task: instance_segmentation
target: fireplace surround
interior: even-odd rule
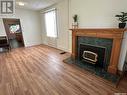
[[[77,38],[77,50],[76,50],[78,54],[77,58],[80,58],[80,60],[83,54],[81,54],[85,51],[89,51],[95,53],[97,57],[97,61],[98,62],[94,63],[102,67],[106,70],[109,68],[107,68],[110,62],[111,53],[113,41],[112,39],[99,38],[93,37],[79,36]],[[86,60],[87,62],[89,61],[87,60]],[[89,62],[91,63],[90,60]]]
[[[118,64],[121,47],[121,43],[123,38],[123,35],[126,30],[126,29],[109,28],[108,28],[106,29],[69,29],[72,30],[72,58],[74,59],[78,58],[78,48],[79,50],[78,45],[79,45],[78,42],[78,38],[81,37],[89,37],[99,39],[103,39],[110,40],[108,39],[112,40],[111,51],[109,63],[107,69],[108,72],[114,74],[116,74],[118,69]]]

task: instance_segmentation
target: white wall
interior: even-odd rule
[[[120,13],[122,11],[126,12],[127,10],[126,5],[127,7],[127,0],[70,0],[70,10],[71,14],[70,12],[71,19],[72,21],[72,17],[75,13],[76,14],[79,16],[79,27],[91,27],[93,28],[100,27],[98,28],[103,27],[115,27],[119,26],[116,24],[118,23],[115,17],[115,15]]]
[[[4,24],[3,26],[3,21],[0,17],[0,36],[2,36],[6,35],[5,33]]]
[[[118,69],[122,71],[123,69],[123,67],[126,59],[126,63],[127,61],[127,32],[124,33],[124,38],[122,42],[122,44],[120,56],[119,60]]]
[[[57,26],[58,30],[58,34],[57,43],[57,48],[63,50],[68,51],[69,47],[69,34],[68,36],[69,32],[68,29],[69,29],[68,25],[69,27],[68,16],[69,18],[68,13],[68,0],[62,0],[64,1],[60,2],[59,3],[52,6],[43,10],[42,11],[42,12],[46,10],[53,8],[56,8],[57,10],[57,22],[58,28]],[[45,28],[44,15],[45,14],[41,13],[41,15],[42,21],[41,19],[42,23],[42,31],[43,43],[46,44],[47,44],[47,40]]]
[[[29,10],[21,9],[16,9],[16,11],[15,15],[11,16],[7,16],[6,18],[16,18],[20,19],[21,24],[22,28],[23,35],[24,41],[26,47],[29,46],[37,45],[42,43],[41,31],[40,20],[39,12]],[[0,19],[0,26],[1,32],[0,30],[0,35],[6,35],[2,19],[2,16]]]

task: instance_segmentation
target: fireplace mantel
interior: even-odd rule
[[[125,31],[127,31],[127,29],[110,28],[108,28],[106,29],[70,29],[72,32],[72,57],[75,59],[77,56],[77,50],[76,52],[77,48],[76,50],[77,46],[76,48],[77,42],[77,37],[80,36],[94,37],[99,38],[113,39],[112,51],[111,54],[110,63],[108,67],[108,72],[115,74],[117,73],[118,68],[118,64],[121,47],[121,44],[123,37]]]

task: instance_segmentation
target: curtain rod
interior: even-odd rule
[[[49,9],[45,11],[41,11],[40,13],[44,14],[45,13],[52,12],[50,11],[55,11],[56,9],[57,8],[53,8]]]

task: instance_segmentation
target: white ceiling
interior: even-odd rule
[[[35,10],[40,10],[47,7],[52,5],[62,0],[15,0],[16,2],[16,7],[21,8]],[[22,2],[26,5],[22,6],[20,6],[19,7],[18,2]]]

